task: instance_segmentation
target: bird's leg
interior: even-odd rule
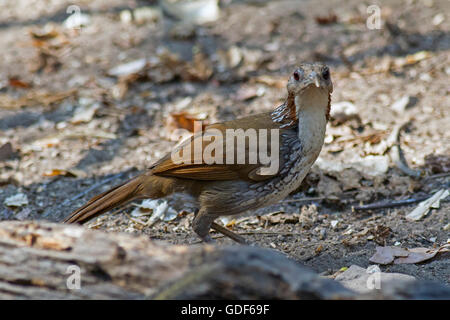
[[[234,232],[233,232],[225,227],[222,226],[214,222],[211,224],[211,228],[219,232],[235,241],[240,244],[249,244],[247,240],[243,237]]]
[[[194,213],[195,216],[192,222],[192,227],[195,233],[205,242],[209,243],[213,243],[215,242],[211,237],[209,233],[209,231],[213,222],[217,217],[217,216],[209,214],[206,209],[201,208],[203,209],[197,210]]]
[[[213,221],[218,217],[209,213],[204,209],[198,210],[197,208],[194,212],[195,217],[192,223],[193,230],[195,231],[204,242],[213,242],[214,240],[210,237],[209,231],[211,228],[216,231],[219,232],[240,244],[249,244],[244,237],[243,237],[220,225]]]

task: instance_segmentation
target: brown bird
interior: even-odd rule
[[[70,223],[83,223],[118,206],[135,199],[146,198],[156,199],[180,192],[194,197],[199,208],[192,223],[193,230],[205,242],[212,241],[208,231],[212,228],[239,242],[245,242],[244,238],[213,222],[218,216],[232,215],[273,204],[283,199],[300,186],[302,181],[317,158],[323,145],[326,126],[329,117],[331,96],[333,89],[329,68],[321,63],[305,63],[296,68],[288,80],[287,89],[287,97],[284,103],[271,112],[253,115],[235,120],[211,125],[194,135],[154,164],[145,172],[120,185],[93,198],[83,206],[70,214],[63,222]],[[262,157],[261,149],[268,150],[266,158]],[[230,132],[234,132],[237,138],[226,136]],[[256,132],[257,140],[251,137]],[[239,138],[243,144],[235,143]],[[266,143],[266,149],[261,147]]]

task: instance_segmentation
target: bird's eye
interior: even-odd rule
[[[323,70],[322,75],[322,76],[324,80],[328,80],[330,76],[330,73],[328,68],[327,68]]]
[[[299,81],[300,77],[299,73],[298,73],[296,70],[293,74],[295,80],[298,81]]]

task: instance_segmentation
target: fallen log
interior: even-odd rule
[[[450,288],[441,284],[425,281],[383,283],[381,289],[367,294],[357,293],[346,288],[339,282],[319,276],[311,270],[273,250],[244,246],[174,245],[150,240],[146,237],[120,233],[107,233],[74,225],[67,225],[38,221],[2,221],[0,225],[0,299],[362,299],[419,299],[450,298]]]
[[[322,278],[310,270],[272,250],[244,246],[180,245],[171,245],[155,241],[150,241],[146,237],[90,230],[74,225],[66,225],[37,221],[25,222],[5,221],[0,223],[0,299],[143,299],[147,298],[166,299],[228,298],[233,299],[297,299],[302,298],[317,299],[350,298],[353,293],[332,280]]]

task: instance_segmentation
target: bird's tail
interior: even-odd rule
[[[142,176],[138,176],[128,181],[91,199],[83,206],[73,212],[62,221],[65,223],[84,223],[120,205],[124,204],[141,196],[141,185]]]

